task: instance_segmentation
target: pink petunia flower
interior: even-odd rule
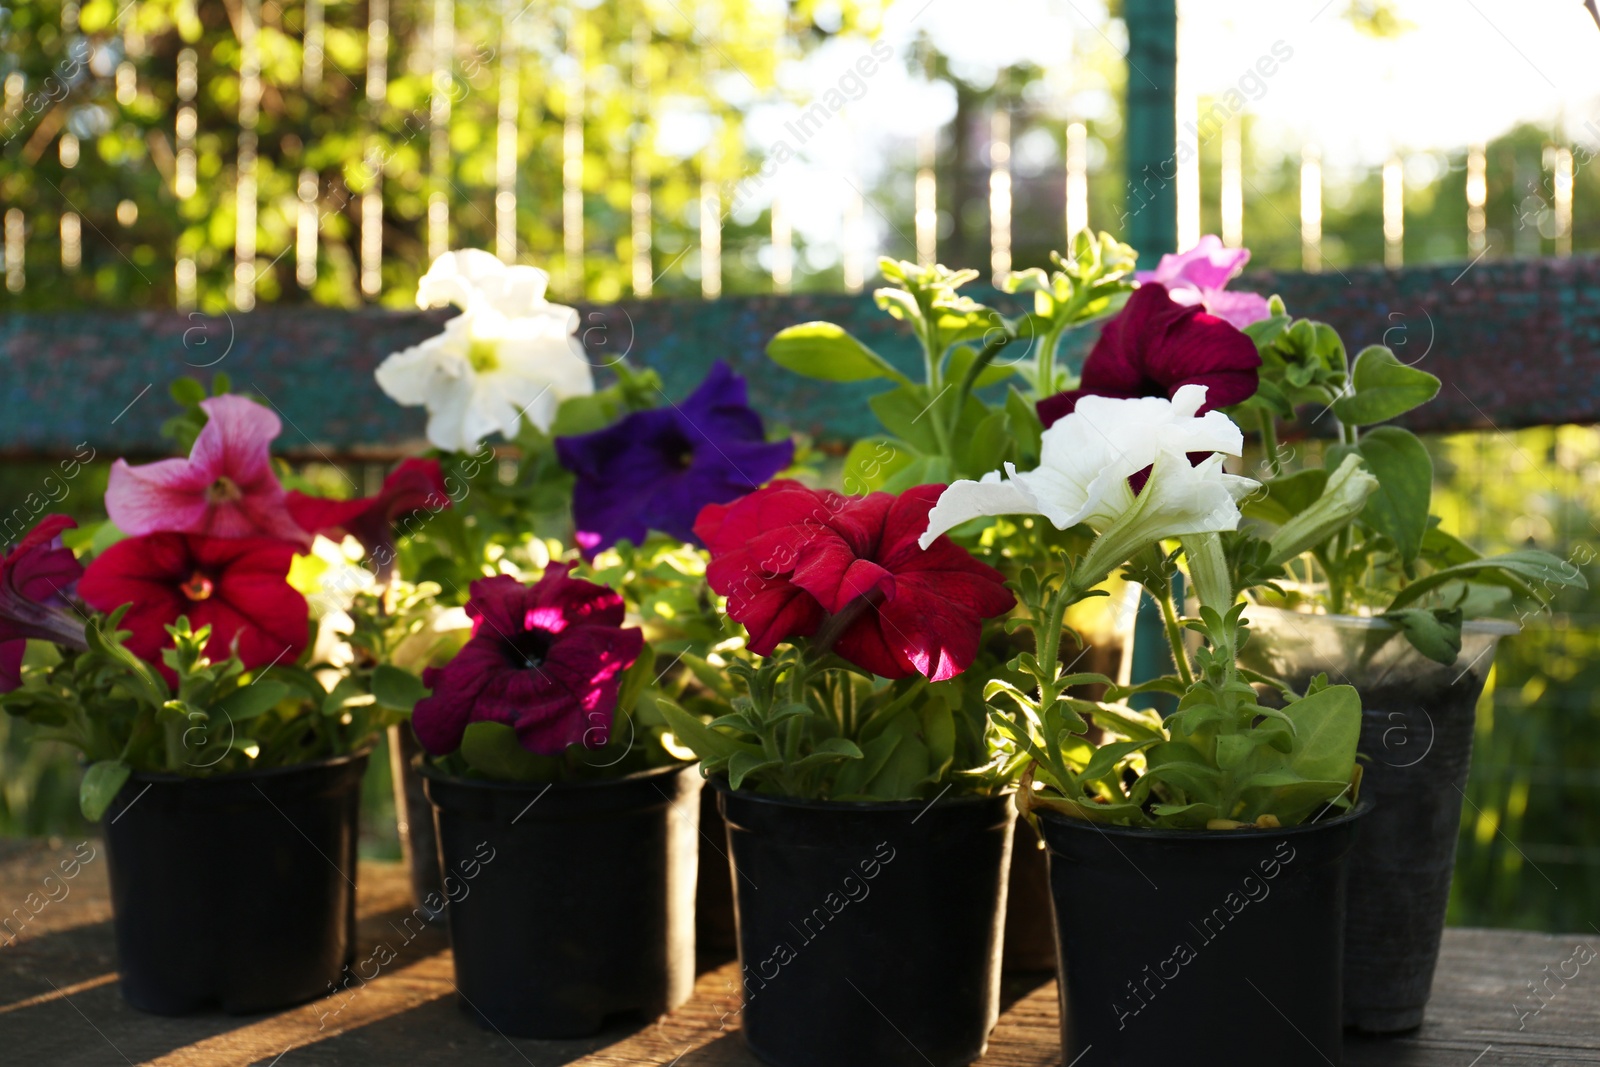
[[[1226,249],[1217,235],[1203,235],[1193,248],[1184,253],[1163,255],[1155,270],[1136,272],[1136,280],[1141,283],[1158,283],[1164,285],[1173,301],[1183,305],[1201,305],[1208,312],[1240,328],[1269,317],[1268,300],[1255,292],[1227,292],[1224,287],[1243,270],[1251,255],[1247,249]]]
[[[624,606],[621,596],[604,586],[570,576],[571,565],[553,564],[538,582],[525,586],[507,574],[473,581],[466,610],[474,624],[474,636],[446,666],[424,670],[423,680],[433,693],[416,704],[411,723],[425,750],[437,756],[457,750],[470,723],[489,720],[513,726],[523,747],[537,754],[555,755],[576,744],[595,749],[607,744],[623,675],[640,656],[644,641],[638,628],[623,628]]]
[[[306,546],[312,539],[288,513],[286,493],[272,469],[269,446],[282,430],[276,414],[243,397],[223,395],[200,402],[208,417],[187,459],[169,459],[135,467],[120,458],[112,466],[105,502],[109,518],[122,531],[134,537],[161,532],[200,534],[224,538],[267,537]]]

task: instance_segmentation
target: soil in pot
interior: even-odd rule
[[[425,789],[435,808],[446,907],[461,1007],[483,1026],[513,1036],[553,1039],[586,1036],[600,1031],[611,1017],[632,1014],[648,1021],[688,999],[695,977],[694,907],[701,779],[696,764],[657,769],[620,778],[544,784],[505,783],[447,778],[424,765]]]
[[[838,803],[794,800],[729,790],[724,780],[714,779],[727,829],[738,924],[742,1003],[738,1019],[747,1044],[763,1060],[778,1067],[953,1067],[980,1057],[998,1015],[1000,968],[1014,809],[1009,796],[944,798],[910,803]]]
[[[209,778],[134,773],[107,810],[104,823],[121,986],[124,998],[136,1008],[165,1016],[218,1008],[233,1015],[275,1010],[327,994],[353,959],[360,786],[368,758],[365,752],[312,763]]]
[[[1365,756],[1362,794],[1376,805],[1352,852],[1345,957],[1345,1021],[1354,1028],[1371,1033],[1405,1032],[1422,1025],[1442,937],[1475,730],[1475,708],[1493,662],[1497,641],[1516,627],[1500,622],[1468,622],[1463,628],[1462,650],[1455,664],[1446,666],[1424,657],[1382,620],[1344,616],[1308,615],[1256,607],[1248,612],[1254,634],[1242,657],[1300,690],[1317,672],[1357,687],[1364,705],[1359,751]]]
[[[1040,828],[1048,847],[1057,926],[1063,1061],[1077,1067],[1121,1067],[1149,1063],[1215,1063],[1238,1067],[1261,1067],[1342,1062],[1341,975],[1346,861],[1357,826],[1371,806],[1365,801],[1354,811],[1317,823],[1284,829],[1213,832],[1104,827],[1051,812],[1040,813]]]

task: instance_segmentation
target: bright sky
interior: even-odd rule
[[[1397,39],[1379,40],[1363,35],[1340,16],[1349,0],[1180,0],[1180,77],[1192,94],[1217,95],[1236,85],[1278,41],[1294,52],[1264,84],[1247,85],[1258,146],[1275,145],[1296,155],[1304,142],[1319,143],[1331,178],[1344,168],[1380,163],[1395,151],[1456,150],[1502,133],[1518,121],[1565,121],[1569,137],[1600,150],[1600,32],[1580,0],[1398,0],[1398,12],[1416,27]],[[903,55],[916,34],[925,31],[970,80],[982,81],[1004,66],[1028,59],[1047,70],[1050,104],[1068,116],[1109,113],[1113,105],[1102,72],[1126,50],[1125,34],[1108,25],[1103,0],[893,0],[881,35]],[[898,58],[860,81],[843,83],[849,101],[801,143],[792,126],[802,108],[791,104],[757,107],[750,120],[751,135],[770,153],[785,141],[798,157],[759,181],[746,200],[751,216],[776,192],[790,208],[797,229],[818,235],[835,232],[853,186],[864,190],[892,152],[904,165],[921,127],[946,123],[954,113],[954,95],[914,83]],[[867,52],[867,42],[839,40],[790,68],[784,90],[807,102],[822,100]],[[891,221],[868,209],[867,227],[881,235],[910,228],[910,219]],[[699,136],[686,126],[679,131],[686,150]]]

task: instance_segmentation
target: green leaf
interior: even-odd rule
[[[779,765],[780,761],[768,759],[763,755],[745,751],[740,751],[733,754],[728,763],[729,786],[737,790],[748,776]]]
[[[80,804],[84,817],[91,821],[98,821],[127,780],[132,770],[131,766],[119,760],[103,760],[91,764],[85,772],[80,788]]]
[[[1439,390],[1440,380],[1433,375],[1401,363],[1386,346],[1369,346],[1358,353],[1351,376],[1352,393],[1336,400],[1333,405],[1334,414],[1346,425],[1363,426],[1386,421],[1432,400]]]
[[[371,678],[371,692],[379,705],[397,711],[410,712],[418,701],[429,695],[430,691],[417,676],[408,671],[385,664],[381,664],[375,668]]]
[[[1414,561],[1420,551],[1428,525],[1433,472],[1432,461],[1423,443],[1411,432],[1398,427],[1378,427],[1363,435],[1357,448],[1368,469],[1378,480],[1378,487],[1367,500],[1362,519],[1393,542],[1406,564]]]
[[[892,434],[909,444],[921,455],[933,455],[939,453],[940,447],[932,421],[928,416],[931,406],[925,387],[907,384],[870,397],[868,403],[885,428]]]
[[[1289,758],[1289,767],[1304,779],[1347,782],[1353,770],[1361,726],[1362,701],[1354,687],[1345,684],[1329,687],[1286,706],[1284,710],[1295,725],[1297,736],[1295,750]]]
[[[1463,612],[1457,608],[1448,610],[1402,609],[1386,613],[1381,617],[1402,631],[1414,647],[1426,657],[1447,666],[1456,662],[1461,650]]]
[[[500,722],[480,721],[468,725],[464,733],[459,753],[471,767],[488,778],[505,781],[533,781],[552,780],[559,775],[564,762],[560,757],[538,755],[520,745],[513,727]]]
[[[892,477],[914,463],[918,457],[903,442],[898,444],[885,438],[863,438],[854,443],[845,458],[842,470],[842,486],[847,495],[860,496],[882,489]]]
[[[1124,758],[1155,743],[1155,739],[1143,739],[1103,744],[1097,748],[1085,767],[1080,776],[1086,782],[1097,781],[1116,771]]]
[[[1393,611],[1452,581],[1464,579],[1506,586],[1522,594],[1545,601],[1556,587],[1574,586],[1587,589],[1587,581],[1575,565],[1540,550],[1522,549],[1455,565],[1436,571],[1405,586],[1391,603],[1389,611]]]
[[[1241,510],[1245,515],[1280,526],[1321,498],[1330,472],[1321,468],[1308,468],[1292,474],[1269,479],[1260,483],[1265,492],[1253,492],[1241,505]]]
[[[694,751],[702,760],[727,759],[741,752],[760,754],[759,746],[739,741],[712,729],[674,702],[666,699],[658,699],[657,704],[678,742]]]
[[[825,322],[808,322],[781,330],[767,346],[767,355],[780,365],[808,377],[828,381],[847,382],[886,378],[909,385],[909,379],[880,356],[836,324]]]
[[[1006,411],[1010,419],[1010,430],[1018,441],[1021,454],[1018,462],[1020,467],[1031,467],[1041,454],[1041,439],[1043,428],[1033,403],[1029,401],[1013,386],[1007,392]]]
[[[999,468],[1012,441],[1009,431],[1010,418],[1005,411],[993,411],[979,422],[975,430],[957,445],[962,451],[964,473],[975,479]]]
[[[260,679],[238,689],[217,703],[213,710],[224,714],[230,722],[238,723],[259,716],[274,707],[290,693],[290,686],[274,680]]]
[[[824,739],[817,744],[814,751],[796,762],[794,767],[803,768],[844,760],[860,760],[864,758],[862,750],[853,742],[843,738],[833,737]]]

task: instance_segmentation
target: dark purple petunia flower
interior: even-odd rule
[[[624,539],[640,545],[652,528],[689,543],[698,543],[692,527],[703,506],[730,502],[757,489],[792,462],[793,441],[766,442],[761,417],[747,405],[745,380],[718,360],[699,387],[682,404],[633,413],[605,430],[555,440],[560,463],[577,476],[573,506],[578,545],[587,557]]]
[[[85,649],[84,620],[67,601],[84,571],[71,549],[62,546],[61,533],[77,524],[69,517],[52,514],[39,522],[0,562],[0,693],[14,689],[21,683],[21,665],[27,639],[35,638],[78,649]]]
[[[570,576],[571,565],[553,564],[538,582],[526,586],[507,574],[473,581],[466,612],[473,620],[473,636],[449,664],[424,670],[423,681],[433,692],[415,705],[411,725],[425,750],[437,756],[458,750],[469,723],[491,720],[513,726],[523,747],[538,754],[557,755],[574,744],[596,749],[607,744],[623,676],[644,650],[641,630],[625,627],[623,598],[607,587]]]

